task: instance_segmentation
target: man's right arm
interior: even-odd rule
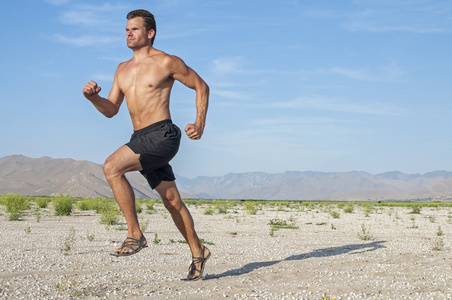
[[[101,86],[100,88],[95,81],[91,81],[86,84],[83,89],[83,94],[96,108],[100,112],[105,116],[109,118],[115,116],[118,112],[124,98],[124,94],[120,90],[117,81],[117,77],[115,73],[115,76],[112,88],[108,97],[108,99],[102,97],[98,95],[101,90]]]

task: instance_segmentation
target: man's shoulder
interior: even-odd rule
[[[176,60],[180,60],[180,58],[174,55],[169,54],[165,52],[154,48],[154,52],[152,56],[155,60],[157,60],[163,63],[164,64],[169,64],[173,63]]]
[[[119,63],[119,66],[118,64],[117,70],[120,70],[124,68],[131,60],[130,58],[129,60]]]

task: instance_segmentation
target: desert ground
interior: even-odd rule
[[[452,299],[452,207],[424,207],[415,215],[410,207],[375,206],[292,203],[285,205],[256,204],[254,212],[238,201],[222,206],[213,202],[200,205],[189,204],[198,234],[206,243],[212,254],[206,265],[204,279],[194,282],[181,281],[187,275],[191,257],[187,244],[181,243],[182,237],[162,204],[156,204],[154,213],[147,213],[145,209],[139,215],[149,247],[132,256],[118,258],[108,254],[126,238],[125,225],[102,226],[99,221],[100,216],[93,211],[82,211],[75,208],[71,216],[54,216],[51,206],[40,210],[39,217],[31,210],[18,221],[8,221],[4,207],[0,207],[0,299],[220,299],[224,298],[235,299]]]

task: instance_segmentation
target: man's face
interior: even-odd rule
[[[135,49],[150,45],[151,38],[155,32],[152,30],[148,32],[145,27],[143,19],[141,17],[137,17],[132,19],[128,20],[126,27],[127,46],[132,49]]]

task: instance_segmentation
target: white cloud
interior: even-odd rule
[[[125,12],[128,11],[127,6],[121,5],[112,5],[107,3],[102,5],[91,5],[83,4],[73,5],[64,11],[60,12],[59,21],[63,24],[86,27],[99,26],[96,30],[107,31],[111,31],[112,29],[117,30],[125,25]],[[118,23],[118,14],[121,14],[123,23]]]
[[[335,67],[327,71],[330,73],[342,75],[351,79],[367,81],[390,81],[400,79],[404,73],[397,65],[391,63],[391,65],[383,67],[379,70],[372,72],[366,69],[350,69],[338,67]]]
[[[337,67],[335,67],[331,69],[326,71],[326,73],[330,73],[342,75],[351,79],[363,80],[367,80],[371,77],[368,71],[364,69],[349,69]]]
[[[101,35],[97,36],[88,34],[76,37],[71,37],[61,34],[54,34],[56,40],[62,43],[79,47],[111,43],[121,41],[119,35],[121,31],[120,30],[125,24],[125,14],[123,17],[123,23],[118,22],[117,15],[120,11],[123,15],[126,6],[120,4],[114,5],[106,3],[101,5],[77,4],[70,5],[70,6],[59,14],[59,22],[66,25],[70,25],[74,28],[73,32],[86,32],[89,27],[90,32],[94,30],[98,33],[108,33],[108,35]],[[117,35],[113,36],[113,31]],[[69,31],[65,30],[66,34]]]
[[[38,77],[39,76],[47,78],[60,78],[63,76],[59,73],[54,72],[46,71],[48,72],[44,72],[38,73]]]
[[[449,17],[452,8],[449,1],[376,1],[373,3],[368,1],[362,2],[357,1],[357,5],[362,5],[365,9],[349,17],[342,25],[346,29],[353,32],[357,32],[361,31],[368,32],[406,32],[423,34],[432,33],[451,32]]]
[[[380,67],[379,69],[373,70],[364,68],[360,68],[356,69],[343,67],[332,67],[328,69],[319,69],[312,71],[300,71],[299,73],[304,76],[314,74],[334,74],[343,76],[351,79],[365,81],[388,81],[401,80],[405,72],[399,67],[397,63],[393,62],[385,66]]]
[[[222,81],[218,81],[214,79],[211,79],[212,83],[208,84],[212,87],[219,88],[255,88],[264,86],[266,81],[262,80],[257,82],[246,81],[234,82]]]
[[[222,97],[231,99],[244,100],[249,100],[253,98],[252,96],[240,92],[223,90],[214,89],[213,91],[212,89],[212,94]]]
[[[126,61],[130,59],[130,56],[123,56],[113,57],[107,56],[103,56],[99,58],[107,61],[111,61],[113,62],[120,63]]]
[[[257,118],[250,121],[251,126],[272,126],[270,127],[280,126],[286,128],[296,127],[309,124],[313,125],[324,124],[352,123],[354,121],[341,119],[324,117],[302,116],[304,117],[283,117]]]
[[[105,74],[98,73],[91,75],[91,78],[95,79],[93,80],[103,81],[112,82],[114,77],[113,74]]]
[[[107,24],[108,22],[109,21],[103,19],[100,15],[96,14],[92,11],[69,11],[61,14],[60,19],[61,22],[65,24],[76,25],[87,25],[87,26]]]
[[[243,71],[242,66],[243,66],[245,62],[243,57],[231,57],[229,58],[219,58],[212,61],[213,67],[212,66],[212,71],[220,75],[223,75],[233,73],[241,72]]]
[[[351,23],[344,24],[344,27],[350,31],[355,32],[361,31],[372,32],[399,32],[424,33],[436,33],[443,32],[447,29],[443,28],[433,27],[425,27],[405,25],[392,25],[370,24],[363,21],[355,21]]]
[[[50,4],[55,6],[59,6],[65,4],[69,2],[68,0],[46,0],[44,1]]]
[[[121,41],[121,39],[117,37],[105,36],[101,37],[97,36],[87,35],[82,36],[73,38],[74,37],[67,37],[56,33],[55,37],[57,41],[67,44],[79,47],[98,45],[102,45],[111,43],[115,43],[119,41]]]
[[[109,11],[120,10],[120,11],[130,9],[130,5],[114,4],[105,3],[101,5],[81,4],[74,6],[78,9],[84,11],[98,11],[105,12]]]
[[[350,101],[316,96],[317,97],[302,97],[289,101],[274,102],[267,105],[270,107],[288,109],[294,109],[303,108],[319,110],[334,111],[348,113],[389,116],[397,116],[405,113],[405,110],[391,103],[379,102],[367,102],[363,101],[359,103]]]

